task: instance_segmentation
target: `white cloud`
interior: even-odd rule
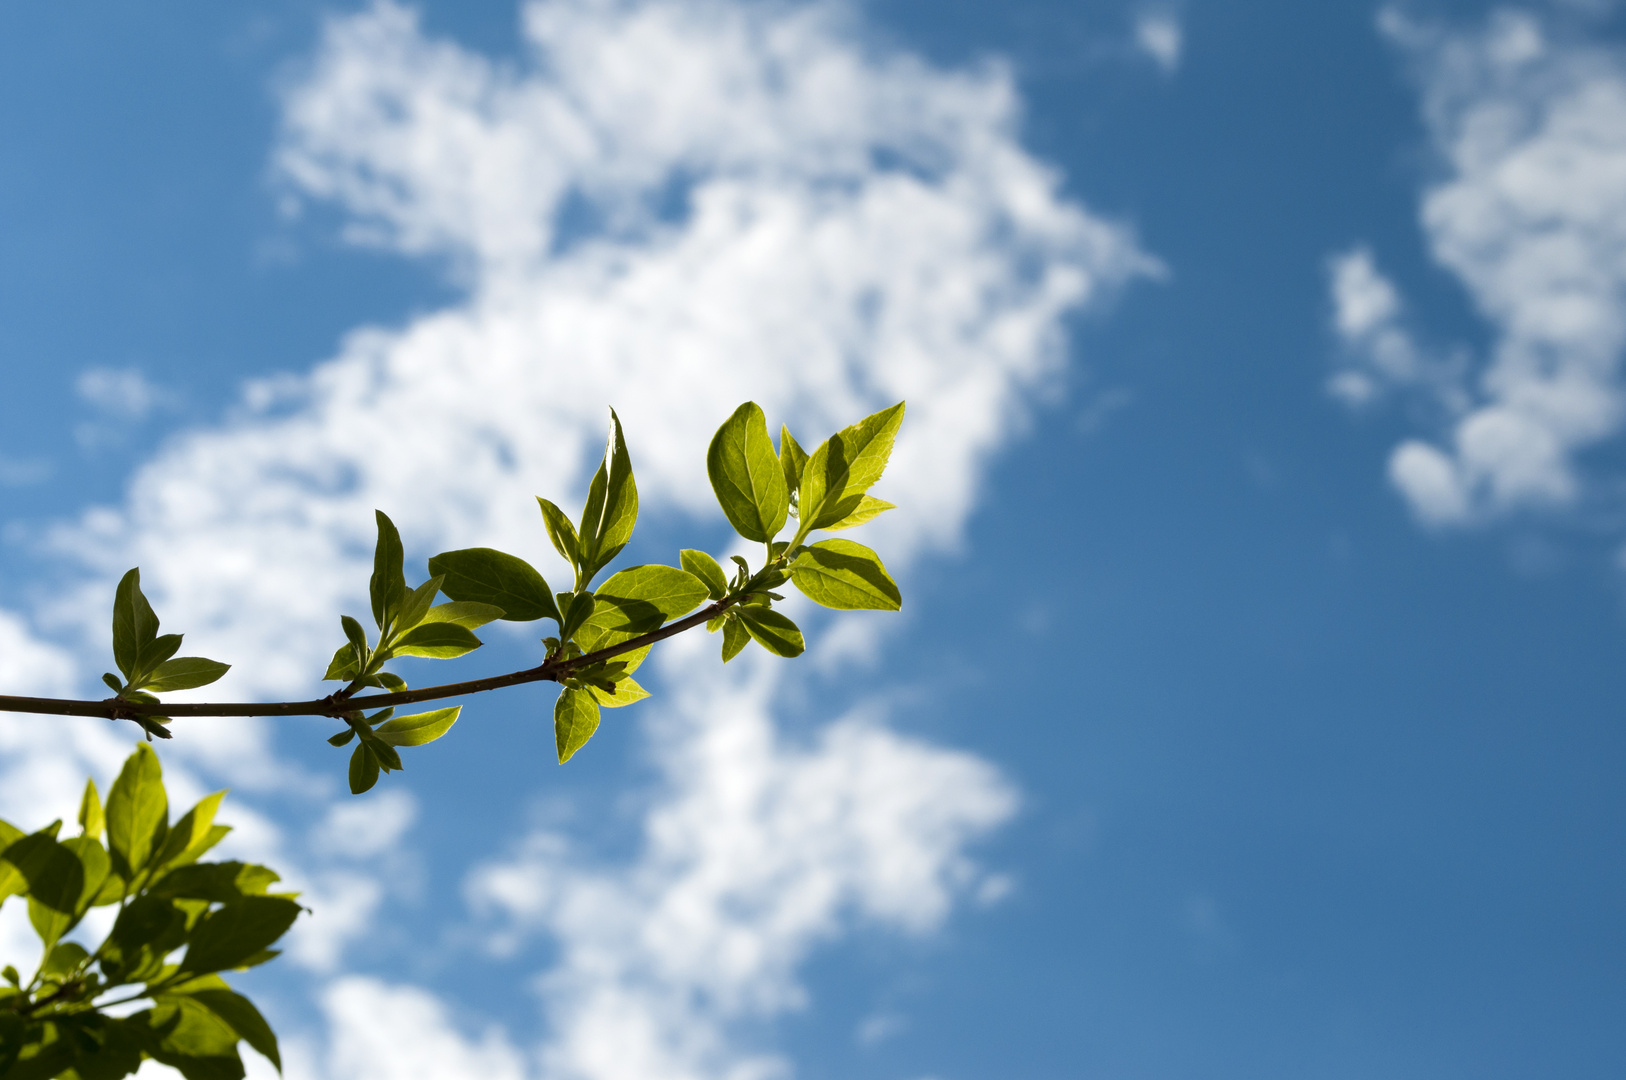
[[[85,370],[75,382],[75,388],[80,397],[103,413],[111,417],[129,420],[142,420],[167,399],[169,394],[150,382],[140,370],[98,367]]]
[[[255,384],[227,422],[177,437],[137,472],[122,506],[92,510],[54,534],[54,546],[89,572],[39,616],[100,646],[112,581],[134,563],[161,616],[200,653],[240,663],[215,695],[307,691],[338,640],[335,612],[364,609],[375,506],[393,515],[414,554],[484,543],[548,562],[532,495],[566,499],[602,443],[606,404],[624,418],[648,516],[717,520],[702,461],[710,433],[740,400],[752,398],[809,440],[902,397],[910,411],[882,492],[902,506],[867,530],[900,575],[924,552],[953,547],[975,503],[982,464],[1020,429],[1029,403],[1066,368],[1065,317],[1158,270],[1127,233],[1060,196],[1057,176],[1020,147],[1018,97],[1001,66],[948,72],[865,43],[846,9],[690,0],[560,0],[525,7],[526,58],[510,65],[424,35],[411,12],[388,4],[328,24],[320,50],[287,88],[278,166],[295,195],[338,205],[356,241],[445,260],[468,286],[466,300],[393,329],[362,328],[314,372]],[[471,880],[471,896],[493,915],[492,945],[512,948],[535,932],[556,936],[562,961],[544,977],[551,1029],[542,1067],[555,1076],[753,1076],[782,1069],[778,1055],[742,1050],[735,1025],[800,1004],[797,966],[812,948],[861,921],[922,933],[940,924],[960,897],[996,897],[1009,882],[976,869],[966,845],[1010,815],[1016,796],[990,765],[850,717],[793,746],[777,730],[767,702],[815,667],[741,660],[719,673],[703,640],[667,643],[663,665],[707,651],[706,677],[685,669],[677,691],[644,707],[665,781],[650,797],[642,854],[615,867],[540,833]],[[300,1051],[311,1070],[332,1075],[517,1075],[522,1063],[498,1037],[472,1041],[424,991],[345,977],[325,997],[333,1035]],[[339,810],[288,875],[318,913],[297,929],[291,953],[315,972],[339,971],[348,941],[389,914],[378,875],[342,860],[372,858],[381,836],[347,837]],[[183,725],[169,755],[257,790],[262,804],[323,789],[276,757],[269,724]],[[877,638],[854,630],[823,661],[838,666]],[[393,1004],[410,1021],[349,1028]]]
[[[1417,24],[1391,10],[1382,15],[1381,28],[1413,59],[1423,85],[1425,118],[1446,175],[1423,195],[1422,221],[1433,256],[1459,279],[1495,333],[1489,356],[1470,381],[1421,377],[1422,355],[1398,325],[1399,298],[1365,261],[1366,291],[1361,290],[1362,253],[1344,257],[1333,274],[1341,334],[1368,357],[1360,381],[1335,384],[1350,398],[1378,388],[1380,370],[1391,384],[1422,384],[1426,398],[1445,406],[1434,440],[1408,440],[1394,452],[1389,474],[1423,520],[1438,524],[1466,524],[1520,509],[1561,508],[1575,504],[1589,487],[1575,464],[1578,452],[1619,435],[1625,418],[1620,369],[1626,326],[1626,54],[1601,47],[1556,41],[1532,15],[1502,11],[1480,32],[1455,31]]]
[[[1183,27],[1180,19],[1174,12],[1163,10],[1143,11],[1136,17],[1134,27],[1134,39],[1136,47],[1156,64],[1165,75],[1172,74],[1178,70],[1183,53],[1184,41]]]

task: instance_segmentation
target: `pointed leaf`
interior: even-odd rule
[[[482,643],[471,631],[453,623],[426,623],[416,627],[397,640],[393,647],[395,655],[435,658],[455,658],[480,647]]]
[[[564,688],[555,703],[554,714],[557,753],[560,764],[567,762],[592,736],[598,728],[600,719],[598,705],[588,691]]]
[[[183,635],[177,634],[165,634],[155,638],[142,649],[137,662],[137,676],[148,673],[173,656],[182,643]]]
[[[592,614],[577,632],[575,638],[585,652],[593,652],[659,628],[664,623],[687,614],[707,599],[710,591],[701,579],[685,570],[661,565],[644,565],[621,571],[611,577],[593,594],[596,604]]]
[[[425,744],[443,736],[456,721],[460,712],[460,705],[425,713],[391,719],[376,728],[375,732],[380,739],[393,746],[416,746]]]
[[[164,661],[152,670],[150,675],[140,683],[138,688],[156,693],[191,689],[214,683],[230,670],[230,665],[199,657],[182,657]]]
[[[784,471],[773,449],[762,410],[753,401],[741,405],[717,431],[708,447],[707,470],[714,492],[730,524],[747,540],[767,542],[784,526],[788,512],[788,490]]]
[[[545,528],[556,551],[574,568],[580,565],[580,542],[574,525],[560,508],[549,500],[538,496],[537,500],[544,518]]]
[[[222,790],[207,796],[184,814],[168,832],[163,845],[154,861],[154,866],[164,866],[180,858],[195,845],[203,843],[209,836],[215,815],[226,792]]]
[[[360,670],[353,645],[348,642],[337,649],[323,677],[324,681],[329,680],[350,681],[360,674]]]
[[[714,600],[721,599],[728,591],[728,581],[726,575],[718,563],[706,552],[684,548],[680,553],[680,562],[683,569],[698,578],[706,585],[710,597]]]
[[[472,631],[486,624],[504,617],[504,609],[495,605],[470,601],[453,601],[432,607],[425,615],[420,625],[441,623],[452,624]]]
[[[190,997],[200,1002],[225,1021],[240,1037],[281,1071],[280,1053],[274,1033],[257,1009],[249,1000],[227,989],[206,989],[193,992]]]
[[[888,510],[895,508],[895,504],[867,495],[862,496],[857,505],[848,515],[840,520],[822,527],[834,531],[838,531],[852,528],[866,523]]]
[[[416,626],[422,621],[429,610],[443,583],[443,577],[436,575],[405,595],[392,621],[391,630],[393,636],[398,636]]]
[[[864,493],[882,476],[904,415],[904,404],[900,402],[838,432],[814,451],[804,469],[800,499],[801,524],[798,539],[814,528],[825,528],[848,517],[859,507]]]
[[[874,550],[846,539],[829,539],[803,549],[790,564],[792,581],[808,598],[825,607],[840,610],[898,610],[901,606],[901,594]]]
[[[723,627],[722,659],[725,664],[735,657],[751,640],[750,634],[735,613],[729,612]]]
[[[614,685],[614,693],[608,692],[599,687],[589,686],[587,691],[598,705],[609,708],[625,707],[651,695],[635,681],[629,677],[624,677],[617,680]]]
[[[86,787],[82,797],[78,820],[82,828],[83,835],[100,838],[103,830],[105,819],[100,797],[93,779],[87,779]],[[5,846],[3,832],[0,830],[0,851]]]
[[[225,970],[236,966],[243,960],[274,943],[291,926],[301,909],[296,902],[282,897],[250,896],[226,904],[212,913],[204,916],[193,928],[186,954],[179,967],[180,972],[204,973]]]
[[[113,647],[116,664],[127,680],[137,671],[141,651],[156,638],[159,621],[141,590],[139,567],[126,572],[116,590],[112,621]]]
[[[630,459],[619,420],[612,408],[610,431],[603,460],[591,483],[578,532],[583,586],[625,546],[633,532],[639,508],[638,496]]]
[[[389,517],[381,511],[375,511],[378,532],[373,573],[370,580],[370,593],[372,612],[380,631],[384,628],[407,593],[404,575],[404,552],[398,531]]]
[[[121,876],[130,879],[146,866],[156,846],[163,842],[167,828],[167,797],[163,786],[161,768],[156,755],[146,744],[138,744],[136,750],[127,760],[109,792],[106,809],[106,829],[114,867]]]
[[[788,426],[782,425],[779,450],[779,459],[789,495],[796,496],[799,490],[802,473],[809,456],[796,441],[789,431]]]
[[[805,647],[803,637],[799,629],[790,619],[776,611],[747,605],[741,605],[734,609],[752,639],[774,654],[786,658],[792,658],[801,654]]]
[[[453,601],[471,601],[495,606],[503,610],[502,618],[508,621],[529,622],[546,617],[560,621],[560,614],[546,581],[530,564],[514,556],[488,548],[472,548],[445,552],[429,560],[430,573],[445,576],[440,590]]]

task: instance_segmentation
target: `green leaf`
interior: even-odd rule
[[[714,600],[721,599],[728,591],[728,581],[726,575],[718,563],[706,552],[684,548],[680,553],[680,561],[682,568],[702,581],[707,587],[709,596]]]
[[[101,801],[93,779],[88,779],[82,798],[78,818],[84,835],[100,838],[103,830],[105,819]],[[6,846],[4,830],[12,828],[0,821],[0,851]]]
[[[156,755],[146,744],[138,744],[136,750],[127,760],[109,792],[106,809],[107,836],[115,870],[127,880],[145,868],[156,846],[163,842],[167,828],[167,798],[162,781],[161,767]]]
[[[255,1006],[247,999],[227,989],[207,989],[193,992],[190,996],[203,1004],[225,1021],[240,1037],[281,1071],[280,1053],[275,1035]]]
[[[199,657],[182,657],[164,661],[155,667],[147,677],[140,682],[137,688],[156,693],[191,689],[214,683],[230,670],[230,665]]]
[[[109,871],[109,857],[98,840],[90,837],[74,837],[58,845],[41,870],[30,882],[28,912],[30,920],[48,952],[64,934],[76,924],[90,906]]]
[[[324,681],[328,680],[351,681],[361,672],[353,644],[348,642],[337,649],[323,677]]]
[[[600,721],[599,706],[589,691],[564,688],[555,703],[554,714],[557,752],[560,765],[566,762],[596,733]]]
[[[234,968],[243,960],[268,947],[286,932],[301,910],[299,904],[287,898],[268,896],[250,896],[228,903],[200,920],[192,930],[187,951],[179,967],[180,972],[206,973]]]
[[[596,605],[595,596],[590,592],[584,591],[576,594],[564,593],[559,594],[560,608],[564,615],[561,625],[561,635],[564,640],[570,640],[593,613]]]
[[[482,643],[471,631],[453,622],[421,624],[397,639],[392,647],[395,655],[434,658],[455,658],[480,647]]]
[[[634,529],[639,507],[639,501],[630,460],[619,419],[611,408],[611,425],[604,458],[591,483],[578,530],[581,560],[579,587],[586,587],[598,570],[609,563],[629,541]]]
[[[708,447],[707,470],[715,494],[729,522],[742,537],[752,541],[767,542],[784,526],[788,513],[788,489],[784,471],[773,449],[762,410],[753,401],[740,405],[717,431]]]
[[[406,595],[392,621],[391,628],[392,636],[397,637],[420,623],[430,609],[443,583],[443,578],[436,575]]]
[[[650,696],[637,682],[629,677],[623,677],[615,680],[613,693],[596,686],[589,685],[587,689],[597,704],[603,707],[614,708],[627,706]]]
[[[248,896],[264,895],[271,884],[280,880],[279,874],[267,867],[233,861],[186,865],[172,871],[157,883],[147,895],[160,898],[180,898],[226,903]],[[127,911],[134,907],[133,900]]]
[[[786,658],[792,658],[801,654],[805,647],[803,637],[799,629],[790,619],[774,610],[747,605],[740,605],[734,609],[752,639],[774,654]]]
[[[453,601],[432,607],[425,615],[420,625],[442,623],[456,625],[471,631],[493,621],[504,618],[504,609],[496,605],[466,601]]]
[[[142,677],[167,660],[177,651],[183,640],[183,634],[168,634],[159,636],[142,648],[136,664],[135,680],[145,682]]]
[[[60,821],[46,829],[11,841],[0,856],[0,901],[12,895],[27,894],[34,881],[42,879],[51,865],[59,846],[55,837]]]
[[[375,732],[380,739],[393,746],[419,746],[435,740],[444,735],[456,721],[460,712],[460,705],[425,713],[390,719],[376,728]]]
[[[549,500],[538,496],[537,500],[544,518],[545,528],[556,551],[575,569],[580,565],[580,542],[574,525],[560,508]]]
[[[408,592],[404,576],[404,552],[398,531],[389,517],[381,511],[375,511],[378,533],[373,574],[370,580],[370,594],[372,611],[377,625],[382,631]]]
[[[824,607],[840,610],[900,610],[901,594],[876,553],[867,547],[845,539],[829,539],[803,549],[790,564],[792,583],[810,599]]]
[[[559,621],[561,617],[547,583],[530,564],[514,556],[487,548],[472,548],[445,552],[429,560],[430,573],[445,576],[440,590],[453,601],[471,601],[500,608],[505,613],[500,617],[509,621],[528,622],[547,617]]]
[[[796,496],[799,490],[802,474],[809,456],[796,441],[789,431],[788,426],[782,425],[779,450],[779,459],[789,495]]]
[[[208,839],[218,807],[227,792],[223,790],[207,796],[184,814],[169,831],[153,865],[161,867],[179,859],[195,845],[202,844]]]
[[[371,654],[366,634],[360,623],[351,616],[343,615],[340,620],[347,639],[353,649],[358,667],[365,666]]]
[[[857,506],[847,516],[836,522],[823,526],[833,532],[852,528],[864,524],[888,510],[895,508],[895,504],[867,495],[862,496]]]
[[[131,1019],[143,1018],[150,1028],[148,1052],[154,1059],[179,1071],[185,1080],[242,1080],[246,1073],[237,1051],[238,1034],[229,1023],[204,1004],[188,996],[162,996],[152,1009],[136,1014]]]
[[[159,625],[159,620],[141,590],[139,568],[133,568],[124,575],[116,589],[112,622],[113,648],[116,665],[128,681],[137,670],[141,651],[155,639]]]
[[[730,611],[723,628],[722,660],[725,664],[735,657],[751,641],[751,636],[736,614]]]
[[[882,476],[904,415],[904,404],[900,402],[836,433],[812,453],[803,472],[800,502],[801,524],[798,533],[798,541],[814,528],[825,528],[846,518],[859,508],[863,494]]]
[[[404,768],[398,753],[393,746],[383,740],[369,727],[364,725],[356,729],[362,744],[366,746],[381,770],[385,772],[400,771]]]
[[[77,943],[68,942],[59,944],[52,948],[41,968],[42,973],[48,976],[65,976],[74,970],[88,958],[89,954],[85,948]]]
[[[707,599],[710,591],[704,581],[690,572],[673,567],[653,564],[628,568],[610,577],[594,594],[596,605],[592,614],[574,636],[586,653],[620,643],[659,628],[664,623],[687,614]]]

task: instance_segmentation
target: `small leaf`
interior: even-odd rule
[[[160,622],[141,590],[139,567],[126,572],[116,590],[112,622],[113,648],[116,665],[127,680],[136,672],[141,651],[156,637]]]
[[[779,450],[779,459],[789,495],[794,496],[798,494],[803,470],[808,459],[808,455],[796,441],[789,431],[788,426],[782,425]]]
[[[365,666],[371,655],[371,650],[368,645],[366,633],[359,622],[351,616],[343,615],[341,619],[341,624],[355,654],[358,666]]]
[[[862,496],[857,506],[847,516],[836,522],[823,526],[833,532],[852,528],[864,524],[888,510],[895,508],[895,504],[867,495]]]
[[[574,568],[580,565],[580,544],[575,527],[566,515],[557,505],[538,495],[537,500],[544,518],[545,528],[556,551]]]
[[[900,610],[901,596],[897,586],[874,551],[864,546],[845,539],[829,539],[803,549],[790,564],[792,581],[808,598],[825,607],[840,610]]]
[[[416,746],[423,745],[443,736],[456,721],[460,712],[460,705],[430,712],[391,719],[375,729],[377,736],[385,742],[393,746]]]
[[[470,601],[499,607],[504,613],[501,618],[509,621],[528,622],[546,617],[560,621],[560,614],[545,579],[528,563],[514,556],[488,548],[471,548],[442,553],[429,560],[430,573],[444,576],[441,592],[454,601]]]
[[[172,656],[177,651],[183,640],[183,634],[168,634],[157,637],[142,649],[136,664],[137,669],[136,676],[139,681],[146,681],[138,677],[150,672]]]
[[[82,798],[77,820],[82,828],[83,835],[100,838],[104,827],[105,818],[99,794],[93,779],[88,779]],[[3,850],[3,842],[0,842],[0,850]]]
[[[373,573],[370,580],[370,594],[372,611],[377,625],[382,631],[393,616],[398,606],[407,594],[404,572],[404,552],[398,531],[389,517],[381,511],[375,511],[378,532]]]
[[[573,637],[592,615],[596,607],[596,599],[592,593],[584,591],[576,594],[560,594],[561,606],[564,616],[561,625],[561,636],[567,640]]]
[[[802,634],[793,622],[781,613],[768,609],[742,605],[734,609],[752,639],[774,654],[786,658],[792,658],[801,654],[805,647]]]
[[[230,665],[199,657],[183,657],[163,661],[137,687],[156,693],[192,689],[210,684],[218,680],[230,669]]]
[[[253,954],[268,947],[286,932],[301,911],[300,905],[290,899],[268,896],[251,896],[225,904],[211,914],[205,915],[192,930],[187,952],[179,967],[180,972],[206,973],[230,969]]]
[[[350,761],[348,775],[349,786],[352,794],[361,794],[371,789],[377,782],[380,770],[378,762],[364,740],[356,746]]]
[[[591,483],[580,524],[577,531],[580,548],[580,587],[585,588],[600,569],[609,563],[629,541],[634,529],[639,507],[639,502],[630,459],[619,420],[612,408],[610,430],[603,460]]]
[[[750,635],[735,613],[729,612],[723,630],[722,659],[725,664],[735,657],[751,640]]]
[[[651,695],[635,681],[629,677],[622,677],[614,682],[614,691],[610,692],[595,686],[589,686],[588,691],[599,706],[610,708],[625,707]]]
[[[422,624],[446,623],[456,625],[471,631],[493,621],[504,618],[504,609],[495,605],[468,601],[453,601],[432,607],[424,616]]]
[[[567,762],[595,733],[600,723],[599,706],[588,691],[564,688],[555,703],[554,714],[557,753],[560,764]]]
[[[721,599],[728,591],[728,580],[720,565],[706,552],[684,548],[680,553],[680,562],[683,569],[698,578],[706,585],[710,597],[714,600]]]
[[[153,865],[161,867],[181,858],[194,846],[207,840],[218,808],[226,793],[224,789],[207,796],[184,814],[169,831]]]
[[[443,583],[443,578],[436,575],[406,595],[402,601],[391,623],[391,634],[396,637],[418,625],[430,609]]]
[[[112,673],[103,673],[102,680],[116,695],[122,693],[124,688],[124,683]]]
[[[340,647],[336,651],[323,677],[324,681],[328,680],[351,681],[361,673],[353,644],[348,642]]]
[[[331,746],[341,747],[347,744],[355,738],[355,729],[348,727],[342,731],[331,736],[327,740]]]
[[[156,755],[147,745],[138,744],[136,750],[127,760],[110,790],[106,806],[106,830],[115,870],[125,879],[132,879],[136,873],[145,868],[156,846],[161,845],[167,831],[167,798],[162,781],[162,771]]]
[[[404,767],[398,753],[393,746],[381,739],[370,727],[364,726],[357,728],[357,733],[363,745],[367,746],[372,756],[377,762],[380,769],[385,772],[401,771]]]
[[[811,455],[803,472],[798,541],[814,528],[825,528],[848,517],[860,506],[863,494],[882,476],[904,415],[904,404],[900,402],[836,433],[818,447]]]
[[[741,405],[717,431],[708,447],[707,470],[716,497],[731,525],[744,539],[766,543],[784,526],[788,513],[788,490],[784,471],[773,449],[762,410],[752,401]]]
[[[60,977],[65,976],[81,965],[89,956],[88,950],[76,943],[69,942],[56,945],[50,952],[41,969],[43,974]]]
[[[482,643],[471,631],[453,623],[427,623],[416,627],[397,640],[392,648],[396,655],[435,658],[455,658],[480,647]]]

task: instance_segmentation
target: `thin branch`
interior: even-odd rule
[[[658,629],[578,657],[550,659],[535,667],[490,677],[393,693],[349,697],[338,693],[316,700],[260,703],[140,703],[121,699],[83,700],[0,695],[0,712],[130,719],[140,716],[177,717],[328,716],[341,719],[346,712],[406,705],[478,693],[540,681],[560,681],[589,666],[648,646],[707,622],[746,597],[742,595],[720,600],[693,614]]]

